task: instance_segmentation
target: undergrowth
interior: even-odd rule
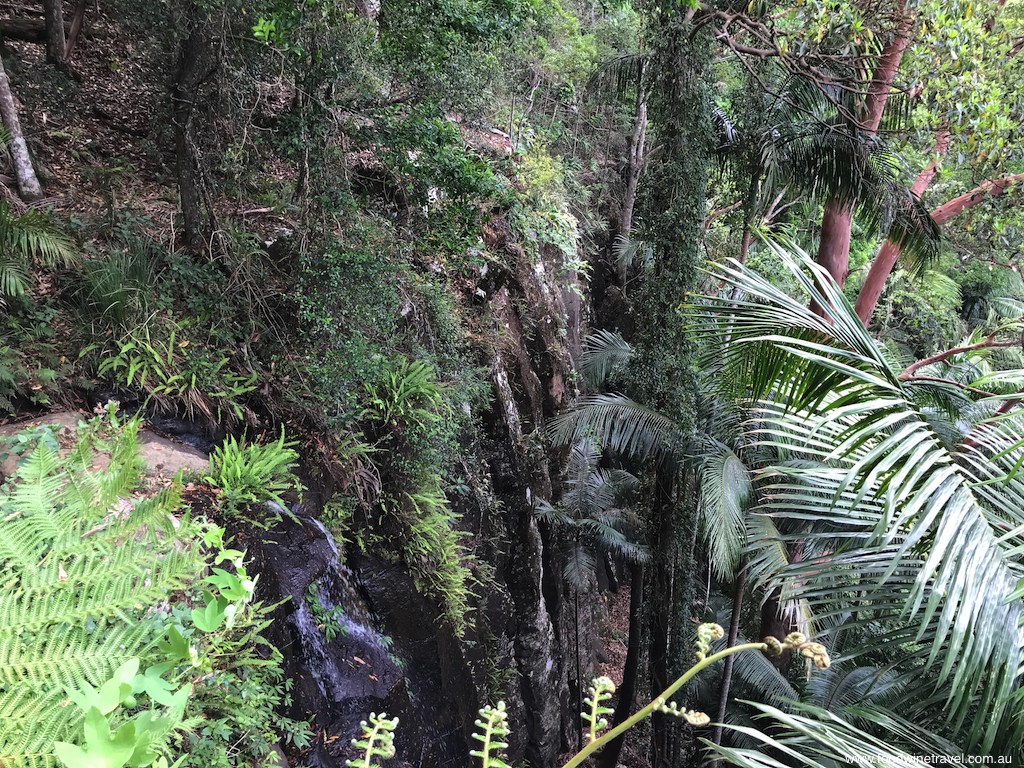
[[[141,466],[137,448],[138,419],[120,420],[111,407],[104,418],[79,425],[74,446],[63,452],[48,430],[21,434],[11,441],[19,457],[16,474],[0,490],[0,556],[9,579],[0,590],[0,679],[0,760],[6,766],[55,766],[60,761],[69,768],[166,765],[239,767],[263,761],[282,737],[301,747],[311,737],[305,724],[277,715],[289,696],[280,668],[281,654],[258,635],[268,624],[266,608],[252,602],[256,579],[247,574],[243,553],[224,546],[223,532],[180,507],[182,486],[176,481],[152,497],[134,497]],[[96,451],[109,454],[108,468],[97,472]]]

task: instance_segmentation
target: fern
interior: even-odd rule
[[[136,448],[137,421],[128,421],[108,445],[111,461],[106,472],[92,472],[97,430],[64,457],[42,440],[20,463],[12,485],[0,497],[0,565],[6,574],[0,588],[0,763],[6,768],[55,766],[54,740],[72,740],[81,733],[84,714],[78,707],[68,706],[63,687],[101,686],[126,660],[143,655],[152,638],[142,619],[142,612],[194,578],[201,564],[200,552],[181,543],[199,540],[198,531],[186,514],[174,532],[167,515],[181,500],[175,487],[131,506],[129,498],[140,473]]]

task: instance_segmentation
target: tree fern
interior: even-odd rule
[[[196,575],[202,562],[198,551],[186,543],[197,539],[198,532],[186,514],[175,532],[167,516],[180,500],[177,489],[167,488],[155,497],[134,503],[129,498],[139,474],[135,439],[138,423],[129,421],[106,446],[112,458],[106,472],[92,472],[96,429],[64,458],[42,442],[22,461],[12,482],[0,496],[0,563],[7,574],[0,588],[0,762],[7,768],[56,765],[52,744],[58,739],[73,740],[80,731],[84,713],[77,707],[67,705],[64,687],[100,686],[127,660],[142,655],[153,637],[141,619],[143,610],[162,601]]]

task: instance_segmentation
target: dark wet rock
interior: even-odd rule
[[[300,718],[315,716],[316,729],[321,735],[312,752],[303,758],[307,765],[340,768],[351,754],[348,745],[371,712],[399,717],[401,724],[396,741],[399,759],[415,767],[462,768],[470,765],[467,728],[471,728],[478,705],[469,671],[453,632],[442,623],[437,606],[417,592],[408,574],[397,565],[366,557],[343,566],[331,536],[317,521],[284,515],[279,523],[263,537],[255,557],[259,560],[261,598],[269,602],[287,601],[277,608],[267,638],[283,652],[285,675],[294,681],[290,716]],[[340,630],[329,641],[307,597],[310,586],[317,585],[317,602],[327,613],[341,607]]]

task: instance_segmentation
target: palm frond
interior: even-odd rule
[[[634,352],[632,346],[622,338],[621,334],[612,331],[598,330],[588,336],[583,345],[583,353],[579,360],[579,371],[583,375],[589,386],[597,388],[607,381],[613,371],[627,362]]]
[[[624,233],[616,236],[612,249],[615,261],[622,269],[628,269],[637,264],[646,271],[652,267],[654,258],[653,245],[649,242],[640,238],[634,233]]]
[[[788,765],[801,765],[810,768],[832,768],[836,765],[885,765],[897,768],[915,768],[921,764],[918,757],[848,723],[838,715],[820,708],[804,704],[793,704],[794,711],[788,712],[766,704],[746,702],[762,714],[758,718],[766,723],[761,729],[744,726],[724,725],[727,729],[755,740],[759,745],[759,749],[739,749],[715,745],[706,739],[702,739],[706,746],[723,757],[728,762],[742,768],[781,768]]]
[[[548,427],[548,436],[554,445],[569,445],[584,439],[593,439],[600,445],[622,454],[642,459],[655,455],[664,455],[670,452],[680,436],[676,425],[669,419],[657,411],[618,394],[602,394],[582,398],[576,408],[553,419]]]
[[[708,440],[698,468],[700,483],[698,504],[702,534],[709,549],[709,558],[714,575],[721,580],[731,580],[742,557],[746,542],[744,515],[752,494],[751,475],[747,468],[731,449],[716,441]]]
[[[30,209],[19,216],[14,216],[7,202],[0,199],[0,245],[7,254],[16,254],[24,258],[37,259],[44,267],[69,266],[75,254],[73,243],[58,229],[53,225],[45,213],[36,209]]]
[[[819,462],[817,468],[775,467],[776,477],[758,511],[802,525],[802,534],[818,544],[819,558],[792,564],[775,576],[790,598],[799,598],[825,615],[843,610],[853,593],[863,616],[881,617],[911,630],[908,639],[926,649],[920,671],[937,670],[936,685],[950,684],[946,706],[956,729],[971,716],[966,739],[969,748],[985,751],[1023,734],[1017,705],[1009,700],[1016,686],[1024,641],[1020,626],[1024,613],[1020,601],[1005,602],[1017,580],[1017,569],[970,475],[929,424],[847,302],[823,272],[799,248],[770,244],[808,295],[794,300],[742,267],[722,268],[715,277],[742,288],[748,299],[736,303],[712,297],[690,310],[698,333],[720,323],[731,338],[718,355],[733,380],[746,379],[749,400],[772,400],[760,406],[759,441],[791,452],[796,442],[805,459]],[[806,309],[808,297],[824,308],[822,319]]]
[[[650,61],[650,54],[645,52],[619,55],[603,62],[589,81],[590,86],[622,97],[634,90],[646,87],[643,81],[646,69]]]
[[[563,577],[573,590],[577,592],[583,592],[588,589],[595,567],[595,560],[593,552],[578,541],[570,541],[565,552],[565,563],[563,567]]]
[[[767,657],[759,653],[742,653],[736,655],[734,663],[734,674],[750,688],[759,692],[759,699],[784,707],[799,699],[799,694]],[[739,637],[737,643],[748,642]]]

